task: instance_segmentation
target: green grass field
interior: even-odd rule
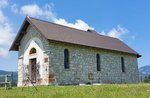
[[[34,87],[25,87],[23,91],[22,92],[22,87],[13,87],[15,88],[8,90],[3,89],[5,88],[0,88],[0,98],[150,98],[150,84],[108,84],[104,85],[95,85],[77,86],[37,86],[38,91],[35,90]]]

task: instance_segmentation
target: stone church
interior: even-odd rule
[[[138,71],[138,67],[137,58],[142,56],[128,46],[119,39],[106,36],[98,34],[95,30],[90,30],[84,31],[68,27],[45,21],[33,18],[27,16],[24,21],[15,39],[10,48],[11,51],[19,51],[18,64],[18,86],[29,85],[34,84],[35,85],[64,84],[99,83],[137,83],[139,80]]]

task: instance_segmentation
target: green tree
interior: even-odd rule
[[[144,80],[145,83],[150,83],[150,75],[149,75],[145,77]]]

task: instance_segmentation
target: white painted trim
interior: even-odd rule
[[[24,49],[24,56],[23,54],[24,58],[23,63],[25,65],[29,65],[29,60],[33,58],[36,58],[37,63],[36,61],[36,63],[40,65],[39,74],[40,72],[40,78],[43,78],[43,70],[44,56],[44,50],[42,42],[39,38],[35,37],[31,39],[27,42],[27,43]],[[34,48],[35,48],[37,53],[34,55],[29,54],[31,49]]]

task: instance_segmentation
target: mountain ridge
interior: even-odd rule
[[[150,75],[150,65],[146,65],[139,68],[139,75],[145,76]]]

